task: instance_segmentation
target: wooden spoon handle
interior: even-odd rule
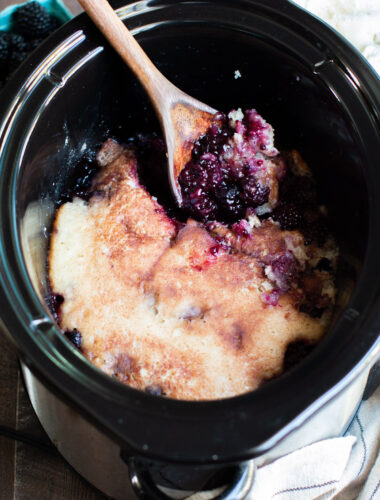
[[[130,67],[147,91],[157,110],[163,102],[165,92],[174,87],[153,64],[141,47],[110,5],[107,0],[78,0],[82,7],[126,63]]]

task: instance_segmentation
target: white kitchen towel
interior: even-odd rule
[[[273,462],[257,470],[253,487],[248,497],[249,500],[359,500],[380,500],[380,385],[368,400],[363,400],[344,437],[321,441],[294,452]]]
[[[325,440],[303,448],[277,460],[271,464],[258,469],[256,473],[253,488],[249,496],[249,500],[254,499],[267,500],[271,499],[280,500],[299,500],[320,498],[323,494],[325,498],[331,498],[336,489],[337,485],[342,477],[350,456],[352,448],[356,441],[355,436],[346,436],[348,437]]]

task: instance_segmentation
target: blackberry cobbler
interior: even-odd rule
[[[296,151],[279,153],[273,142],[273,128],[254,110],[234,110],[227,115],[217,114],[211,127],[194,145],[191,159],[178,177],[184,204],[177,214],[150,194],[145,186],[142,163],[149,157],[158,164],[165,159],[163,145],[158,138],[141,138],[123,146],[110,139],[103,144],[97,155],[96,172],[86,187],[79,181],[77,195],[59,207],[52,232],[49,259],[49,273],[54,313],[63,332],[96,366],[122,382],[152,394],[191,400],[218,399],[250,391],[289,368],[300,351],[305,356],[322,337],[328,325],[335,298],[334,278],[338,251],[327,225],[326,209],[318,204],[315,182],[307,165]]]

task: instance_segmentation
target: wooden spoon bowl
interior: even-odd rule
[[[124,24],[106,0],[77,0],[107,39],[138,78],[148,94],[159,117],[166,141],[168,161],[168,172],[170,185],[178,205],[182,205],[181,191],[178,184],[178,177],[182,169],[190,159],[192,147],[196,139],[206,131],[212,123],[216,110],[186,94],[170,82],[156,67],[148,57]]]

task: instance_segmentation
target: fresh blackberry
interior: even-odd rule
[[[23,52],[27,52],[28,47],[26,42],[23,36],[15,33],[9,33],[9,47],[10,55],[12,55],[12,53],[17,52],[21,53]]]
[[[33,51],[43,42],[44,38],[33,38],[35,39],[28,40],[28,52],[32,52]]]
[[[24,60],[28,54],[28,45],[22,35],[11,33],[8,34],[9,38],[9,52],[7,64],[7,76],[11,75],[18,67]]]
[[[10,51],[10,38],[9,34],[3,31],[0,31],[0,69],[3,70],[6,68],[9,59]]]
[[[14,51],[16,52],[12,52],[10,58],[8,68],[9,75],[11,75],[20,65],[27,57],[29,52],[25,51],[21,51],[23,52]]]
[[[22,6],[15,11],[12,17],[13,25],[13,29],[19,33],[27,37],[35,38],[48,35],[52,25],[52,18],[46,9],[36,1],[33,1]]]
[[[50,25],[49,29],[48,34],[51,34],[57,30],[62,24],[60,20],[54,16],[50,16]]]

